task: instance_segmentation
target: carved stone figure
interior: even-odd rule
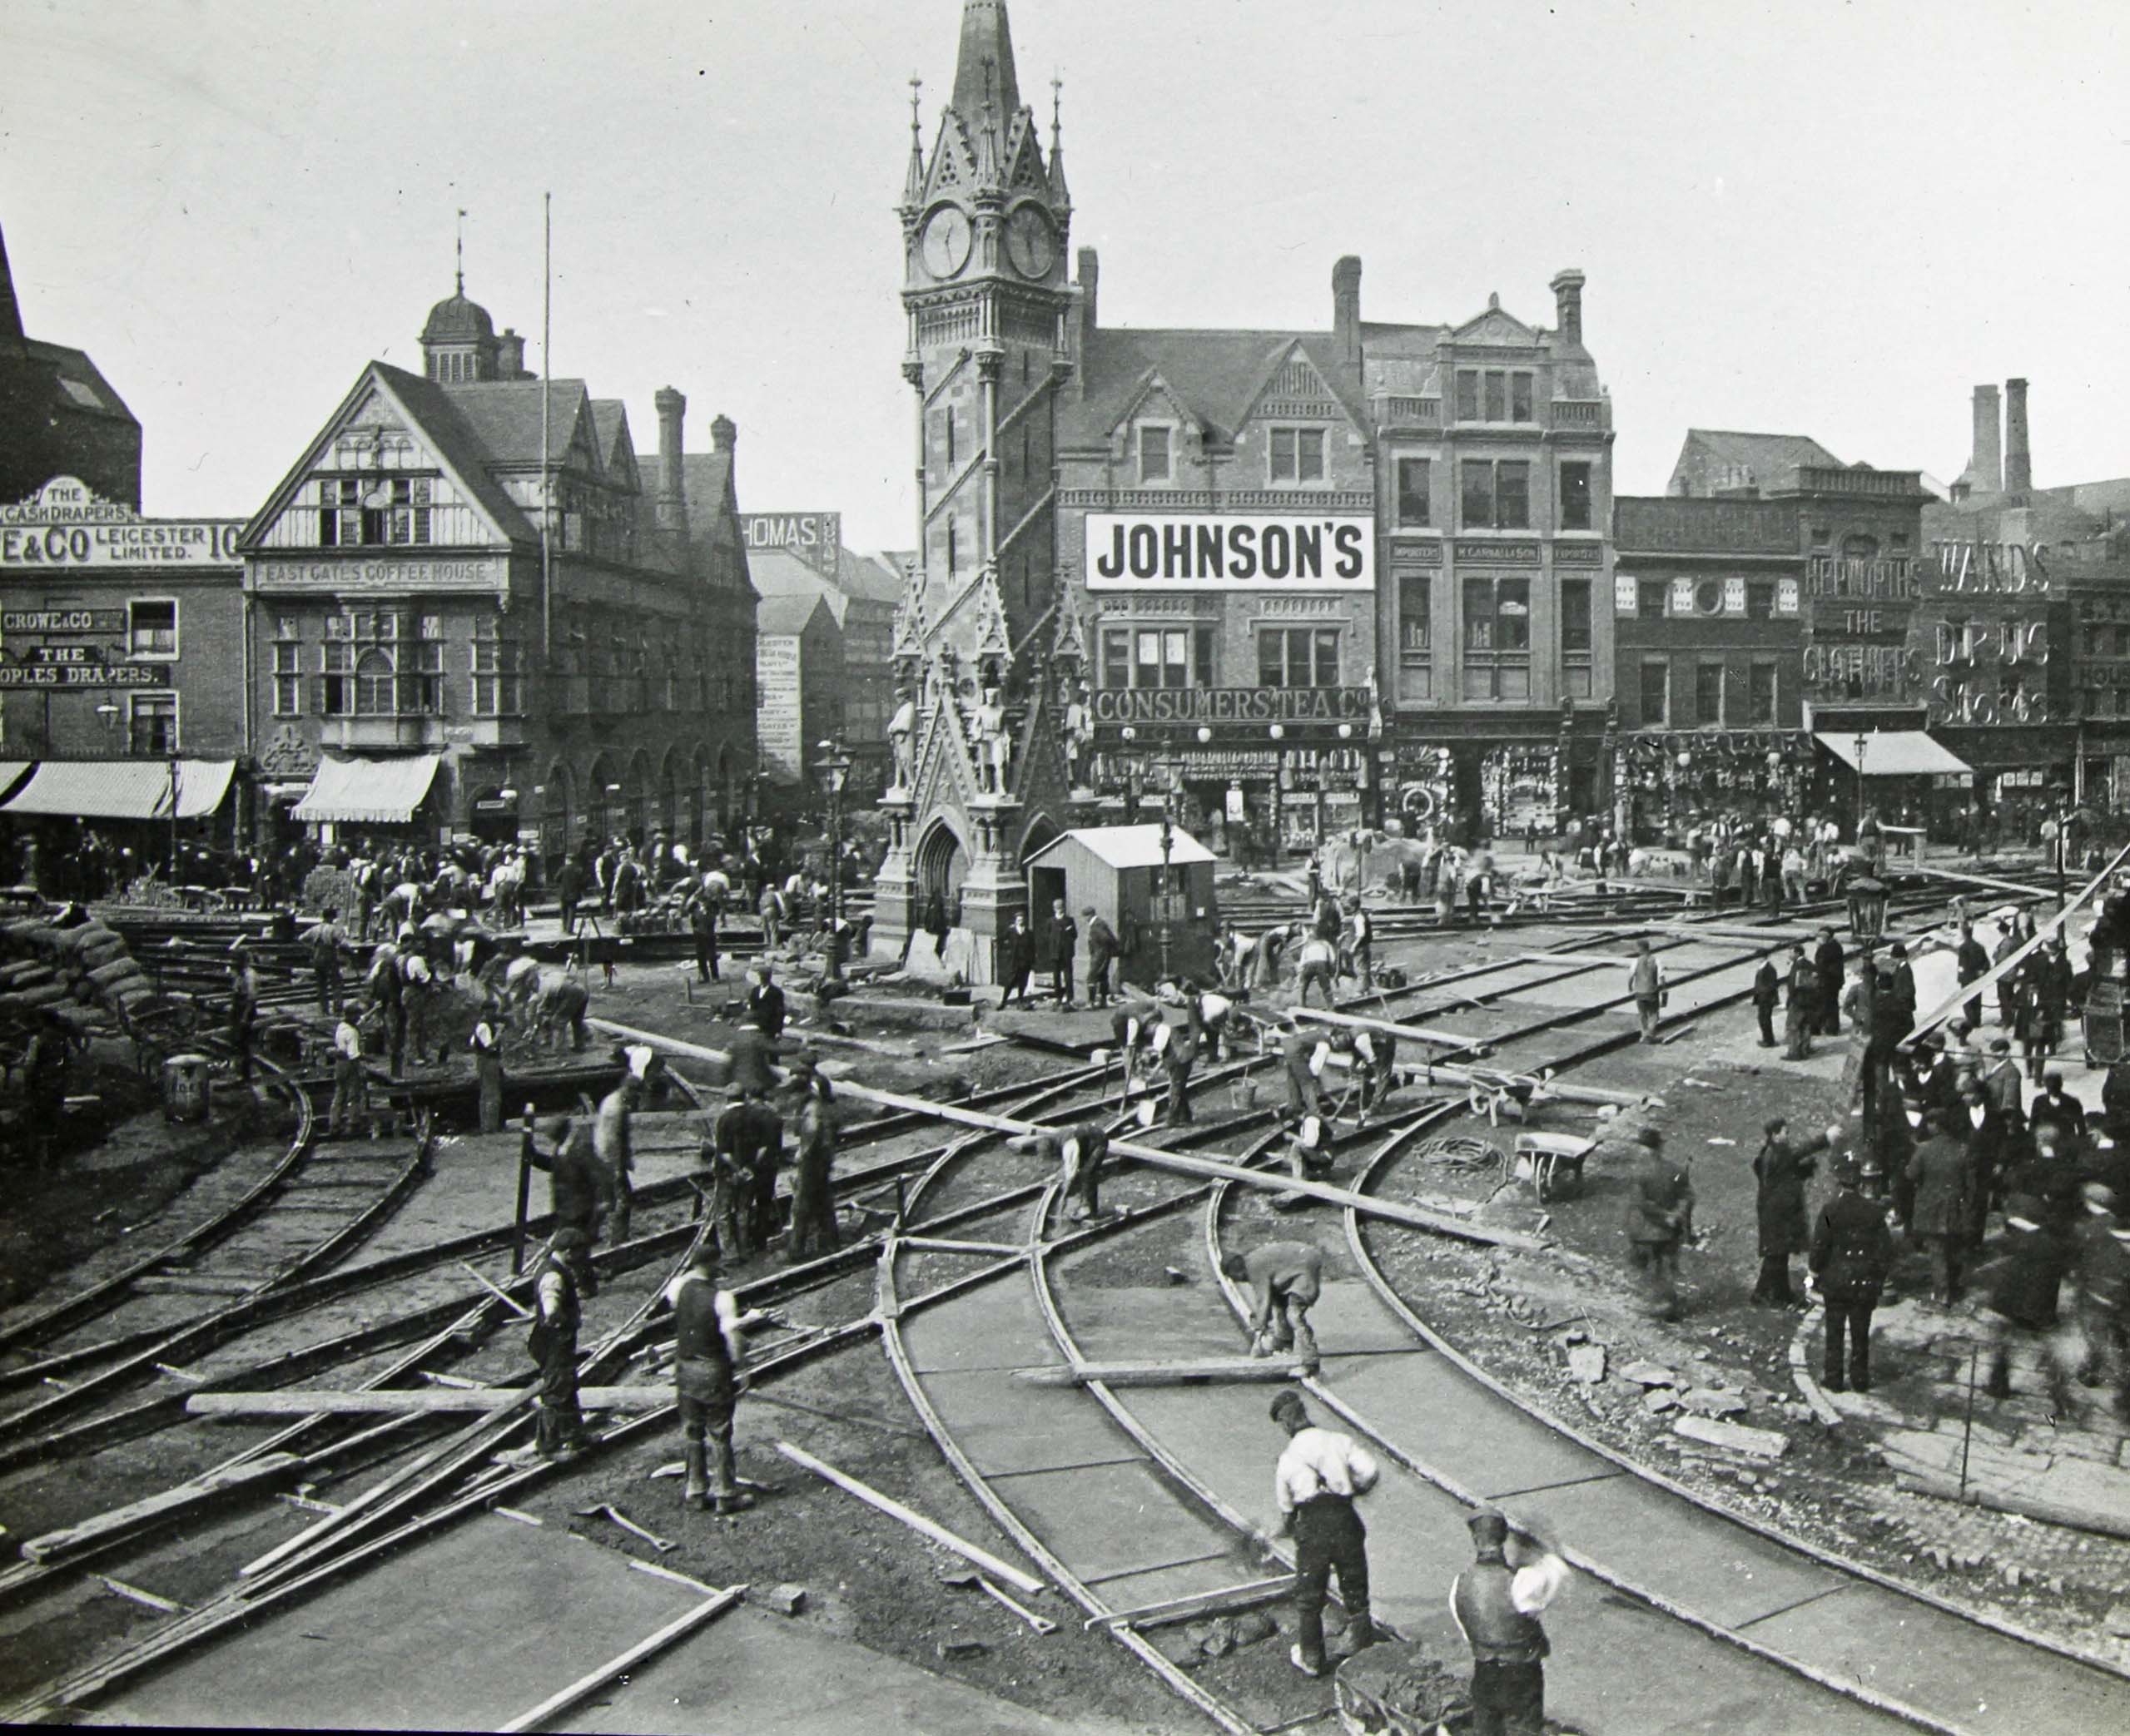
[[[1071,789],[1077,791],[1088,788],[1091,768],[1089,762],[1094,733],[1088,687],[1083,682],[1074,690],[1065,716],[1065,743]]]
[[[987,687],[976,712],[972,735],[978,751],[978,771],[980,787],[992,794],[1004,793],[1010,757],[1010,742],[1005,714],[997,687]]]
[[[908,790],[914,778],[913,738],[916,718],[915,702],[907,686],[896,687],[897,707],[886,727],[893,766],[893,786],[896,790]]]

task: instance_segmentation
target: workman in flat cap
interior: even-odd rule
[[[1473,1655],[1471,1736],[1539,1736],[1543,1729],[1544,1660],[1551,1648],[1540,1617],[1566,1583],[1567,1569],[1558,1555],[1518,1538],[1517,1565],[1508,1560],[1510,1525],[1506,1515],[1491,1507],[1474,1512],[1467,1521],[1475,1548],[1475,1561],[1453,1581],[1450,1600],[1452,1613]]]
[[[1320,1677],[1328,1673],[1322,1619],[1331,1573],[1336,1571],[1347,1615],[1349,1649],[1356,1652],[1374,1643],[1378,1634],[1370,1612],[1365,1527],[1355,1506],[1355,1500],[1375,1486],[1381,1471],[1374,1458],[1348,1436],[1313,1424],[1299,1395],[1288,1389],[1273,1400],[1269,1415],[1290,1436],[1275,1471],[1275,1495],[1283,1526],[1295,1536],[1297,1641],[1290,1649],[1290,1664],[1306,1676]]]

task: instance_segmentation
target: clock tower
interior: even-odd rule
[[[1033,111],[1021,103],[1005,0],[966,0],[953,91],[926,149],[917,82],[912,81],[910,154],[901,206],[906,337],[901,370],[913,392],[916,544],[894,632],[899,707],[892,729],[895,775],[886,800],[892,839],[877,882],[876,945],[900,955],[911,930],[949,928],[936,962],[928,942],[908,950],[910,967],[986,983],[996,978],[995,939],[1027,902],[1022,861],[1070,824],[1066,715],[1080,697],[1085,645],[1057,573],[1055,434],[1059,391],[1072,374],[1073,290],[1065,276],[1071,206],[1065,178],[1056,82],[1047,153]]]

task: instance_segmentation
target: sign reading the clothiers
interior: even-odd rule
[[[1217,591],[1279,589],[1368,591],[1375,584],[1373,522],[1365,515],[1293,516],[1187,513],[1096,513],[1085,517],[1084,582],[1089,591],[1149,589]]]
[[[164,520],[144,518],[122,504],[97,495],[77,478],[54,478],[27,500],[0,507],[0,569],[11,573],[92,567],[137,566],[201,567],[237,564],[236,543],[244,520]]]
[[[794,555],[832,580],[837,576],[841,545],[841,513],[832,512],[739,513],[737,521],[748,552],[780,550]]]
[[[773,764],[797,779],[804,776],[804,736],[802,702],[800,641],[796,635],[762,635],[757,637],[757,708],[756,722],[759,756],[765,767]]]
[[[1132,688],[1095,690],[1091,697],[1091,708],[1096,723],[1179,723],[1190,724],[1351,723],[1365,726],[1370,713],[1370,690],[1365,686],[1312,688]]]

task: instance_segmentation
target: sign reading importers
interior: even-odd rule
[[[1088,590],[1238,591],[1300,590],[1365,593],[1376,582],[1373,520],[1364,515],[1252,515],[1216,513],[1090,513],[1085,518],[1084,583]]]

